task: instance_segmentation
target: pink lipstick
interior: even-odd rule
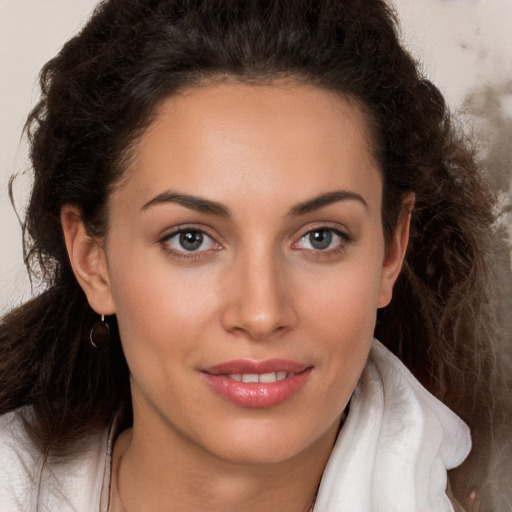
[[[257,408],[271,407],[280,404],[297,393],[306,382],[311,373],[312,367],[307,365],[287,360],[274,359],[263,361],[239,360],[231,361],[202,370],[203,374],[208,385],[216,392],[233,403],[246,407]]]

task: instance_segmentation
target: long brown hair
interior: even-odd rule
[[[394,231],[405,192],[414,191],[417,202],[413,213],[410,248],[390,306],[379,312],[376,334],[412,371],[420,381],[478,431],[488,436],[489,422],[483,428],[475,412],[491,418],[491,405],[504,382],[495,351],[493,315],[486,258],[494,227],[493,197],[484,183],[469,145],[455,129],[441,93],[418,70],[411,56],[399,45],[394,14],[383,0],[110,0],[101,3],[79,35],[71,39],[41,71],[41,98],[27,122],[35,181],[24,226],[26,261],[30,271],[47,285],[43,293],[5,316],[0,325],[0,414],[30,404],[32,416],[28,429],[43,445],[57,451],[81,434],[108,423],[114,411],[124,409],[127,424],[130,420],[129,373],[113,317],[109,319],[114,335],[109,348],[94,351],[87,339],[90,327],[97,319],[73,275],[66,253],[59,213],[65,203],[79,206],[91,234],[102,237],[108,224],[106,206],[109,193],[121,177],[130,148],[151,121],[160,101],[179,90],[203,80],[229,78],[244,82],[269,83],[283,77],[311,84],[354,98],[362,105],[375,135],[376,151],[384,179],[383,228],[387,238]]]

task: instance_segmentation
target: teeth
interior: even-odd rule
[[[242,382],[247,383],[255,383],[259,382],[259,378],[258,374],[243,374],[242,377]]]
[[[277,372],[269,372],[271,373],[267,373],[259,375],[259,382],[262,383],[272,383],[276,381],[277,380],[276,373]]]
[[[230,374],[226,376],[235,381],[247,383],[272,383],[286,379],[290,375],[285,371],[280,371],[276,372],[271,372],[263,374]]]

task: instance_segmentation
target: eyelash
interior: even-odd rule
[[[222,246],[216,242],[213,236],[208,233],[209,232],[202,227],[201,228],[194,226],[182,226],[161,238],[159,242],[167,253],[176,258],[190,261],[194,261],[206,257],[209,252],[221,250]],[[186,233],[199,233],[203,238],[203,244],[208,238],[213,247],[203,250],[195,250],[188,251],[183,248],[182,250],[171,247],[169,242],[172,239]]]
[[[182,226],[160,238],[158,242],[163,246],[164,250],[174,258],[191,261],[195,261],[207,257],[213,252],[221,250],[222,247],[204,227],[188,226]],[[298,240],[292,244],[292,249],[299,251],[306,251],[308,255],[318,258],[325,257],[335,256],[342,252],[346,249],[346,244],[352,241],[352,238],[346,233],[330,226],[320,225],[310,229],[302,234]],[[195,233],[199,234],[203,237],[202,244],[208,238],[212,247],[201,250],[195,250],[177,249],[170,246],[170,240],[186,233]],[[339,240],[335,247],[324,249],[305,248],[297,247],[299,243],[316,232],[326,232],[339,238]]]
[[[307,251],[308,255],[317,258],[329,258],[338,255],[346,250],[346,245],[352,241],[352,237],[345,232],[333,227],[326,225],[320,225],[309,229],[292,245],[292,248],[296,250],[303,250]],[[301,242],[309,237],[316,232],[326,232],[339,238],[338,242],[335,247],[324,249],[304,249],[296,246]]]

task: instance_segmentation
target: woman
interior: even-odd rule
[[[4,317],[0,337],[1,468],[0,505],[7,510],[325,511],[359,510],[446,511],[476,504],[471,468],[447,479],[447,471],[464,462],[472,446],[467,425],[423,387],[420,382],[479,432],[476,413],[501,382],[489,370],[496,367],[485,301],[485,253],[493,224],[492,201],[469,152],[455,134],[440,92],[421,76],[397,40],[392,12],[381,0],[316,1],[111,0],[101,3],[84,29],[42,70],[42,98],[28,120],[35,180],[26,220],[27,259],[47,282],[47,291]]]

